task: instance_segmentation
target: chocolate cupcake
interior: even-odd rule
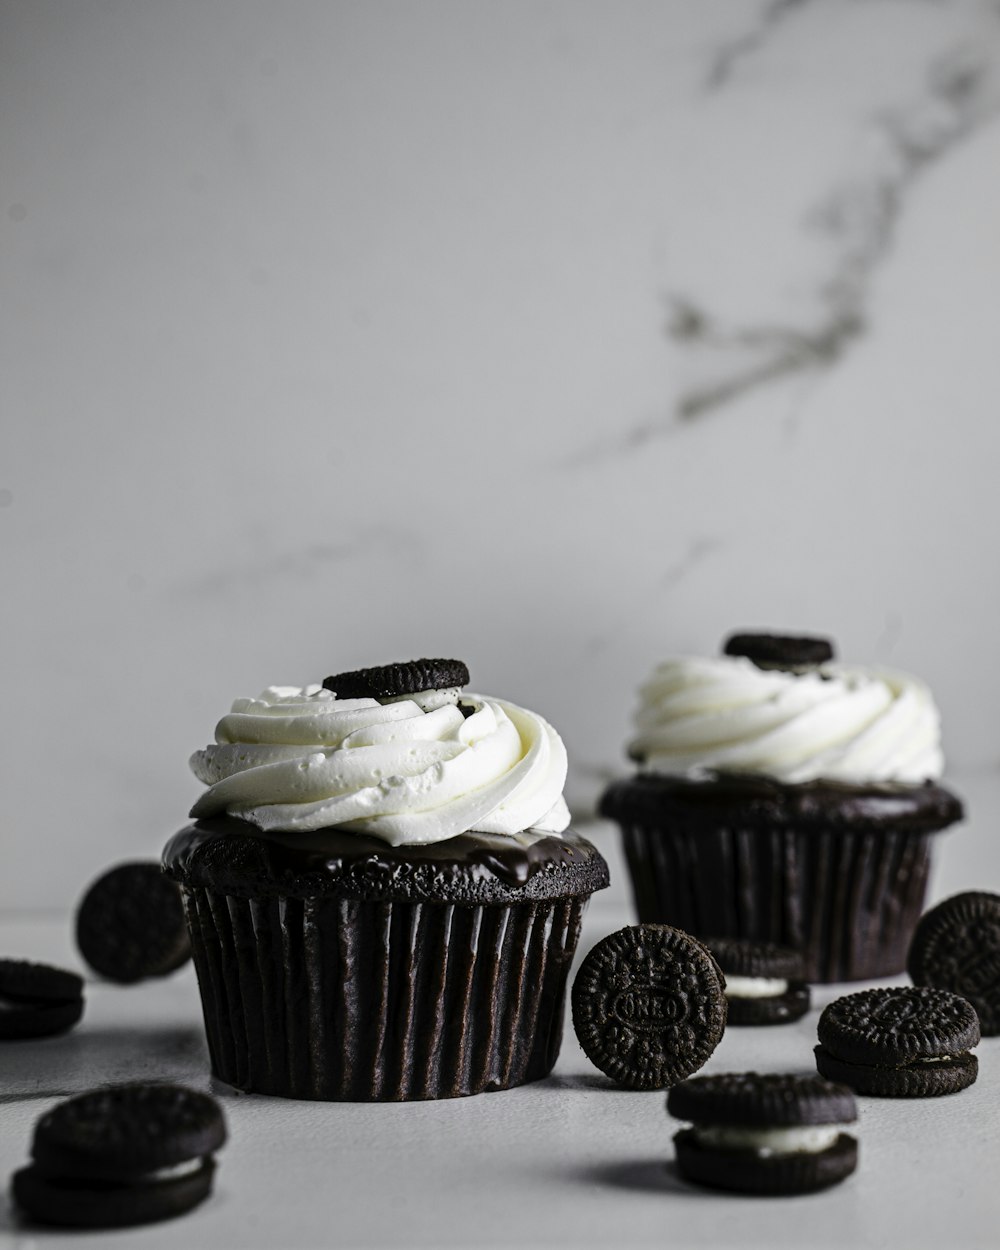
[[[196,821],[174,837],[164,852],[164,869],[182,887],[215,1076],[243,1090],[295,1098],[363,1101],[444,1098],[502,1089],[545,1077],[552,1069],[560,1046],[566,982],[589,895],[607,884],[607,865],[594,847],[568,829],[569,815],[562,798],[567,756],[559,736],[541,717],[499,699],[460,692],[468,673],[452,661],[422,661],[330,677],[323,687],[272,687],[255,700],[238,700],[216,730],[217,743],[191,757],[195,774],[210,787],[191,811]]]
[[[681,658],[661,663],[641,690],[636,733],[629,749],[640,770],[635,777],[612,784],[601,798],[600,812],[620,824],[640,921],[670,923],[691,932],[775,942],[803,952],[806,980],[823,982],[874,978],[903,971],[909,939],[923,907],[933,835],[962,818],[961,801],[937,783],[942,771],[938,714],[927,686],[904,673],[837,666],[826,640],[738,634],[719,659]]]

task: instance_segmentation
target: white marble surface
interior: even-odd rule
[[[1000,353],[1000,6],[993,0],[379,0],[0,0],[0,618],[2,625],[0,936],[3,952],[76,963],[67,918],[86,882],[113,861],[157,853],[198,793],[185,763],[235,696],[392,658],[454,653],[471,663],[474,687],[536,707],[561,730],[571,752],[570,799],[584,817],[604,779],[621,771],[634,688],[656,660],[676,651],[712,652],[732,628],[785,628],[833,634],[846,659],[892,663],[927,677],[941,704],[954,786],[969,802],[968,826],[944,839],[935,892],[1000,887],[1000,670],[996,658]],[[864,1104],[860,1173],[831,1194],[785,1204],[695,1195],[662,1167],[671,1150],[661,1098],[610,1091],[568,1037],[554,1078],[535,1087],[446,1104],[359,1108],[226,1097],[232,1132],[213,1201],[181,1223],[115,1237],[114,1245],[273,1246],[843,1245],[918,1247],[996,1242],[1000,1071],[996,1040],[983,1044],[978,1087],[939,1103]],[[83,1025],[64,1040],[4,1048],[0,1173],[24,1160],[32,1120],[52,1098],[106,1079],[165,1074],[209,1086],[191,969],[168,982],[124,991],[93,984]],[[808,1067],[815,1018],[785,1031],[727,1035],[712,1066]],[[622,875],[588,915],[587,942],[628,918]],[[6,1215],[0,1234],[17,1247],[110,1242],[20,1231]]]
[[[25,1163],[33,1123],[56,1099],[108,1080],[169,1078],[217,1093],[223,1102],[230,1132],[210,1201],[180,1221],[116,1234],[68,1234],[27,1228],[9,1207],[0,1214],[0,1240],[17,1250],[110,1245],[147,1250],[184,1244],[194,1250],[315,1250],[328,1246],[385,1250],[393,1247],[608,1248],[769,1246],[777,1250],[852,1246],[888,1250],[983,1250],[995,1246],[1000,1210],[1000,1038],[985,1039],[977,1048],[981,1073],[975,1086],[949,1098],[920,1100],[859,1099],[860,1168],[850,1180],[826,1192],[794,1199],[748,1199],[687,1186],[673,1171],[671,1136],[678,1126],[665,1115],[663,1093],[620,1092],[588,1063],[568,1026],[552,1078],[520,1089],[453,1101],[384,1105],[319,1104],[236,1094],[210,1080],[194,973],[191,965],[171,979],[125,988],[90,981],[85,1016],[78,1028],[62,1038],[3,1045],[0,1177]],[[812,1071],[817,1012],[842,989],[817,986],[812,1013],[792,1026],[728,1030],[704,1070]],[[936,898],[997,874],[1000,864],[993,835],[1000,812],[1000,783],[973,787],[983,823],[949,837],[940,847],[932,894]],[[0,946],[79,967],[66,915],[0,918]],[[616,836],[605,824],[588,829],[610,861],[614,885],[595,897],[586,918],[580,953],[631,919]]]
[[[656,660],[675,651],[713,652],[730,629],[761,626],[832,633],[847,659],[891,662],[927,677],[941,702],[953,769],[998,771],[998,449],[1000,266],[1000,7],[985,0],[620,0],[444,0],[314,3],[309,0],[2,0],[0,71],[2,306],[0,310],[0,575],[4,649],[0,750],[5,806],[0,906],[70,908],[88,877],[123,856],[156,853],[198,793],[185,763],[235,696],[388,659],[455,653],[471,663],[474,687],[538,708],[562,731],[571,752],[570,799],[585,813],[604,778],[621,769],[634,688]]]

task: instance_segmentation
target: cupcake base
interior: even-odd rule
[[[561,1042],[566,983],[590,893],[607,885],[607,865],[591,844],[569,831],[560,838],[528,834],[519,839],[470,834],[429,846],[391,848],[370,837],[328,830],[281,839],[228,817],[184,829],[165,849],[164,869],[181,884],[214,1075],[241,1090],[293,1098],[344,1101],[396,1101],[458,1097],[511,1087],[549,1075]]]
[[[507,907],[469,907],[401,902],[364,902],[348,898],[246,900],[195,889],[185,894],[214,1075],[237,1088],[292,1098],[361,1101],[393,1101],[457,1097],[511,1087],[547,1076],[558,1057],[566,982],[587,899],[577,898]]]
[[[953,795],[937,786],[893,787],[784,786],[763,780],[699,782],[643,777],[611,787],[602,800],[602,813],[619,821],[640,922],[668,923],[695,934],[773,941],[803,952],[806,980],[823,982],[871,979],[903,971],[910,937],[923,908],[929,870],[932,834],[961,817],[961,805]]]

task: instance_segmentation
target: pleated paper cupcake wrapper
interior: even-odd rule
[[[870,979],[903,971],[909,940],[923,908],[930,862],[930,833],[796,830],[657,828],[649,825],[623,824],[622,835],[640,921],[671,924],[695,935],[770,940],[804,951],[807,980],[819,982]]]
[[[508,1088],[546,1076],[554,1065],[560,1045],[566,983],[588,896],[488,907],[408,902],[364,902],[345,898],[248,900],[188,887],[185,900],[213,1070],[220,1079],[243,1090],[294,1098],[351,1101],[393,1101],[455,1097]]]

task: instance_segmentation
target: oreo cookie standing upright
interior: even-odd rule
[[[75,973],[49,965],[22,960],[0,959],[0,1039],[14,1040],[47,1036],[66,1031],[78,1022],[84,1011],[83,979]]]
[[[857,1117],[855,1098],[849,1089],[814,1076],[747,1072],[695,1077],[672,1088],[667,1096],[668,1113],[691,1124],[674,1135],[677,1169],[684,1178],[710,1187],[762,1195],[791,1195],[814,1191],[841,1182],[856,1169],[858,1152],[856,1139],[844,1131]]]
[[[170,974],[190,959],[190,944],[180,891],[174,882],[164,875],[157,861],[130,861],[118,865],[102,874],[88,887],[79,904],[76,916],[76,939],[79,950],[90,967],[104,978],[124,984]]]
[[[767,1025],[792,1022],[807,1014],[811,1004],[810,989],[803,979],[803,958],[800,952],[774,943],[733,938],[704,938],[704,943],[711,951],[725,975],[728,1010],[727,1024],[738,1026]]]
[[[980,1041],[980,1026],[975,1011],[966,1000],[948,991],[925,987],[879,987],[840,997],[825,1008],[818,1021],[819,1044],[814,1048],[818,1071],[828,1079],[845,1083],[859,1093],[887,1097],[931,1097],[958,1092],[976,1081],[979,1061],[969,1050]]]
[[[914,983],[948,990],[968,1000],[977,1011],[983,1036],[1000,1036],[1000,894],[981,891],[967,891],[946,899],[921,916],[910,944],[907,969]]]
[[[226,1141],[225,1122],[219,1104],[210,1096],[183,1086],[155,1083],[134,1083],[96,1089],[57,1104],[36,1122],[31,1149],[32,1163],[14,1174],[11,1188],[18,1207],[37,1223],[82,1228],[113,1228],[153,1222],[183,1214],[202,1202],[211,1190],[215,1166],[213,1155]]]
[[[666,925],[641,925],[623,928],[603,939],[591,950],[578,971],[572,989],[572,1018],[579,1043],[594,1065],[623,1087],[634,1089],[660,1089],[675,1084],[703,1066],[721,1040],[726,1022],[725,978],[708,949],[687,933]]]

